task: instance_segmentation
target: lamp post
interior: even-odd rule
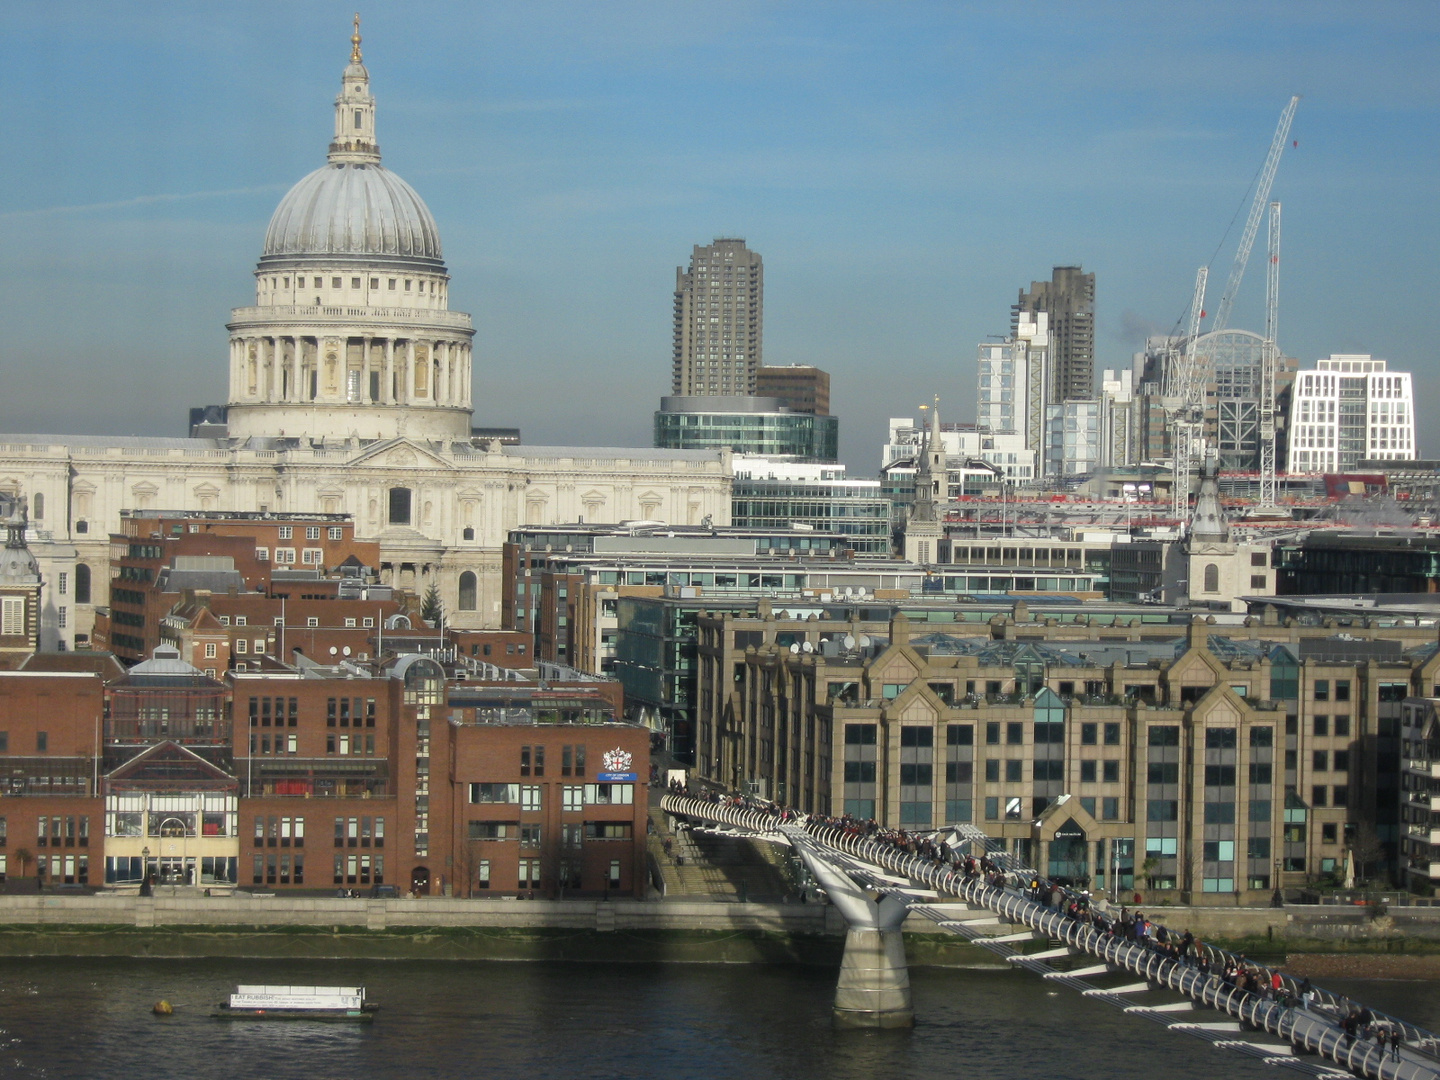
[[[142,847],[142,877],[140,889],[140,895],[145,896],[149,896],[153,895],[150,885],[149,878],[149,862],[150,850],[147,846]]]

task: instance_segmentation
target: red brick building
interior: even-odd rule
[[[0,672],[0,851],[8,857],[0,871],[40,875],[42,882],[137,888],[145,876],[176,888],[259,888],[268,891],[364,890],[387,884],[418,895],[643,895],[648,731],[615,721],[623,712],[618,683],[585,678],[536,681],[533,672],[516,671],[502,680],[477,681],[471,668],[413,652],[374,661],[277,663],[213,679],[164,646],[150,659],[127,670],[94,654],[66,654],[67,671]]]

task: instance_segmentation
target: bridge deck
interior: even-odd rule
[[[672,794],[662,798],[662,807],[669,813],[729,824],[782,843],[817,845],[833,865],[877,890],[905,896],[912,912],[1018,965],[1133,1015],[1278,1067],[1316,1077],[1366,1076],[1384,1080],[1440,1080],[1439,1039],[1429,1031],[1373,1011],[1378,1021],[1398,1028],[1404,1040],[1398,1058],[1372,1041],[1351,1037],[1336,1023],[1351,1003],[1342,996],[1319,991],[1313,1003],[1299,1006],[1268,1000],[1224,982],[1217,976],[1133,942],[1117,938],[1031,899],[1019,890],[959,872],[955,867],[790,811],[721,804]],[[955,911],[955,905],[926,903],[894,884],[896,873],[934,893],[954,896],[1030,931],[989,936],[981,931],[1000,921],[975,913]],[[1052,962],[1070,956],[1088,956],[1104,962],[1073,971],[1058,970]],[[1105,978],[1111,972],[1140,977],[1144,982],[1105,987],[1092,984],[1089,978]],[[1037,939],[1062,945],[1027,954],[1015,946]],[[1223,1021],[1190,1020],[1198,1007],[1226,1014]],[[1138,995],[1155,992],[1173,999],[1152,1005],[1137,1001]],[[1235,959],[1219,950],[1206,949],[1218,959]],[[1292,996],[1298,989],[1291,981],[1286,985]],[[1258,1038],[1240,1038],[1242,1030]]]

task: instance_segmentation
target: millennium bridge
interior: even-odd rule
[[[1311,987],[1303,1000],[1295,981],[1282,977],[1282,992],[1272,1001],[1221,980],[1211,970],[1244,960],[1208,945],[1201,946],[1205,964],[1193,966],[1139,943],[1112,936],[1032,898],[1024,886],[1037,876],[972,825],[951,826],[941,832],[952,851],[985,858],[1000,869],[995,875],[969,875],[953,862],[922,857],[885,840],[868,837],[827,821],[774,807],[670,793],[660,800],[663,811],[696,827],[786,845],[798,855],[848,925],[834,1007],[836,1024],[853,1027],[909,1027],[914,1018],[901,925],[912,913],[1005,959],[1008,963],[1131,1015],[1275,1066],[1315,1077],[1369,1077],[1381,1080],[1440,1080],[1440,1036],[1372,1009],[1373,1025],[1400,1034],[1399,1052],[1340,1026],[1363,1006],[1342,995]]]

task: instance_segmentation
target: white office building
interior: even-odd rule
[[[1318,361],[1315,370],[1297,373],[1290,414],[1288,470],[1292,473],[1337,473],[1355,469],[1363,459],[1411,459],[1415,457],[1415,418],[1411,374],[1387,370],[1387,361],[1360,354],[1336,354]]]

